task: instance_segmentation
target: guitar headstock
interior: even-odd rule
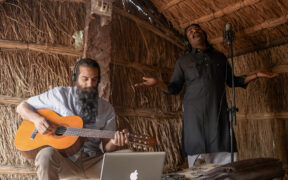
[[[127,133],[129,139],[129,143],[134,149],[147,151],[149,147],[150,148],[151,148],[155,146],[156,144],[156,139],[153,137],[145,135],[141,135],[129,133]]]

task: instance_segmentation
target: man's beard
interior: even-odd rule
[[[95,123],[96,122],[96,118],[98,114],[98,85],[97,87],[83,88],[81,86],[77,85],[77,93],[79,97],[79,103],[81,108],[80,115],[82,118],[85,124]]]

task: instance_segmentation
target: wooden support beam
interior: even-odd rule
[[[176,112],[168,112],[162,111],[158,109],[152,108],[128,108],[117,106],[116,105],[115,110],[117,115],[122,116],[144,117],[153,118],[176,118],[181,117],[182,113],[182,111]],[[277,112],[275,113],[261,113],[245,114],[241,114],[237,113],[237,119],[243,119],[260,120],[271,119],[275,118],[284,119],[288,119],[288,112]],[[21,101],[25,100],[25,98],[13,97],[0,95],[0,104],[12,105],[16,105],[20,103]],[[278,67],[274,67],[273,69],[279,69],[282,71],[288,72],[288,65],[282,65]]]
[[[167,10],[171,7],[174,6],[179,3],[185,0],[171,0],[171,1],[161,7],[160,8],[159,10],[162,14],[162,12]]]
[[[183,42],[179,40],[177,41],[179,38],[171,34],[174,34],[168,30],[169,29],[162,30],[166,32],[166,34],[162,32],[158,29],[152,25],[145,21],[140,19],[137,17],[123,10],[116,7],[113,7],[113,12],[114,12],[133,21],[142,27],[165,39],[175,45],[184,50],[185,48],[185,46]],[[170,32],[168,36],[167,33],[169,32]]]
[[[180,112],[166,112],[159,110],[161,109],[149,108],[129,108],[119,107],[115,107],[115,111],[117,115],[122,116],[138,117],[155,118],[178,118],[182,117],[182,111]]]
[[[140,72],[144,73],[148,71],[161,72],[173,72],[173,68],[163,68],[155,67],[150,65],[146,65],[133,62],[134,63],[126,62],[117,61],[113,61],[110,63],[117,65],[129,68],[132,68]]]
[[[158,29],[152,25],[145,21],[140,19],[137,17],[121,9],[114,6],[113,7],[113,13],[116,13],[133,21],[138,24],[142,27],[148,30],[165,39],[175,45],[184,50],[185,49],[185,45],[178,37],[174,35],[175,34],[168,29],[163,27],[160,29],[166,33],[161,32],[159,29]],[[73,0],[75,1],[83,3],[85,3],[85,0]],[[68,0],[64,0],[62,1],[66,1]]]
[[[192,20],[188,22],[183,23],[179,26],[181,26],[181,28],[185,28],[187,26],[191,24],[198,24],[210,21],[214,19],[222,17],[222,16],[230,14],[235,12],[242,8],[253,5],[261,1],[262,0],[246,0],[242,1],[238,2],[240,3],[233,4],[215,12],[214,13],[203,16],[197,19]]]
[[[279,66],[275,66],[272,68],[272,72],[281,73],[288,73],[288,65],[277,65]]]
[[[0,166],[0,174],[29,174],[27,175],[31,174],[35,174],[36,176],[36,172],[34,168],[21,167],[7,166]]]
[[[276,118],[277,119],[287,119],[288,121],[288,112],[277,112],[275,113],[263,113],[247,114],[237,114],[237,119],[242,120],[246,120],[244,119],[251,120],[267,120]]]
[[[266,49],[277,46],[283,45],[288,43],[288,39],[287,37],[283,37],[283,38],[275,40],[276,41],[272,41],[267,43],[263,43],[259,45],[243,49],[237,50],[234,52],[234,57],[240,56],[244,54],[246,54],[252,52],[258,51]]]
[[[0,95],[0,104],[11,105],[17,105],[24,100],[26,99],[24,98],[15,97]]]
[[[264,29],[271,28],[278,26],[282,24],[287,23],[288,19],[288,13],[287,15],[274,19],[268,20],[260,24],[258,24],[252,27],[248,28],[243,31],[239,32],[236,32],[236,37],[242,37],[240,36],[251,34]],[[216,38],[215,38],[211,40],[210,41],[211,44],[215,44],[222,43],[223,41],[223,37],[221,36]]]
[[[47,45],[41,44],[29,43],[25,43],[20,41],[16,41],[6,40],[0,39],[0,48],[15,49],[24,49],[43,53],[54,54],[64,55],[76,57],[80,57],[82,53],[81,51],[76,50],[73,48],[63,46],[59,45],[51,45],[45,44]]]
[[[69,2],[82,3],[86,2],[84,1],[86,0],[69,0]],[[66,0],[53,0],[53,1],[66,2],[68,1]]]

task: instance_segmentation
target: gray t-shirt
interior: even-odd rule
[[[76,86],[72,87],[57,87],[42,94],[28,98],[28,102],[31,106],[37,110],[45,108],[45,109],[49,109],[55,112],[61,116],[65,116],[76,115],[81,117],[80,113],[81,109],[80,104],[79,106],[78,96],[76,92],[77,88]],[[115,121],[115,114],[114,109],[110,103],[100,98],[98,100],[98,113],[95,123],[89,124],[84,124],[84,128],[103,130],[109,130],[114,131],[116,126]],[[94,156],[102,151],[99,146],[102,141],[98,138],[86,138],[88,139],[84,144],[82,150],[90,156]],[[77,154],[69,158],[73,161],[77,159],[80,153]],[[85,119],[82,120],[85,122]]]

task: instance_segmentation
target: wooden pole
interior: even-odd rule
[[[142,27],[165,39],[175,45],[184,50],[185,48],[184,42],[183,42],[180,40],[178,40],[179,38],[175,36],[173,36],[171,32],[169,30],[165,29],[165,33],[170,32],[168,36],[152,25],[145,21],[140,19],[137,17],[131,14],[130,14],[123,10],[116,7],[113,7],[113,12],[114,12],[133,21]]]
[[[6,40],[0,39],[0,48],[15,49],[21,49],[34,51],[43,53],[52,54],[57,54],[70,56],[79,57],[81,56],[81,51],[76,50],[73,48],[63,46],[59,45],[54,45],[29,43],[25,43],[20,41],[16,41]]]
[[[182,29],[191,24],[195,24],[194,23],[198,24],[210,21],[214,19],[222,17],[222,16],[230,14],[235,12],[242,8],[253,5],[261,1],[262,0],[243,0],[245,1],[240,1],[240,2],[226,7],[223,9],[217,11],[211,14],[206,15],[194,20],[188,21],[190,22],[183,23],[180,25]]]
[[[276,19],[268,20],[260,24],[258,24],[252,27],[248,28],[243,31],[240,32],[236,32],[236,37],[240,37],[245,35],[251,34],[264,29],[271,28],[275,27],[282,24],[287,23],[288,19],[288,13],[287,15],[280,17]],[[223,41],[223,37],[221,36],[222,37],[218,37],[211,40],[210,41],[211,44],[215,44],[222,43]]]
[[[237,50],[235,51],[234,56],[235,57],[245,54],[252,52],[253,52],[269,48],[276,46],[278,46],[283,45],[288,43],[288,39],[287,37],[283,37],[283,38],[268,42],[269,43],[263,43],[256,46],[255,46],[248,48]],[[228,55],[227,57],[229,57]]]
[[[166,4],[159,8],[159,11],[162,12],[163,12],[169,9],[169,8],[174,6],[183,1],[185,0],[173,0],[171,1],[170,1]]]
[[[36,172],[34,168],[21,167],[5,166],[0,166],[0,174],[35,174],[36,176]]]

